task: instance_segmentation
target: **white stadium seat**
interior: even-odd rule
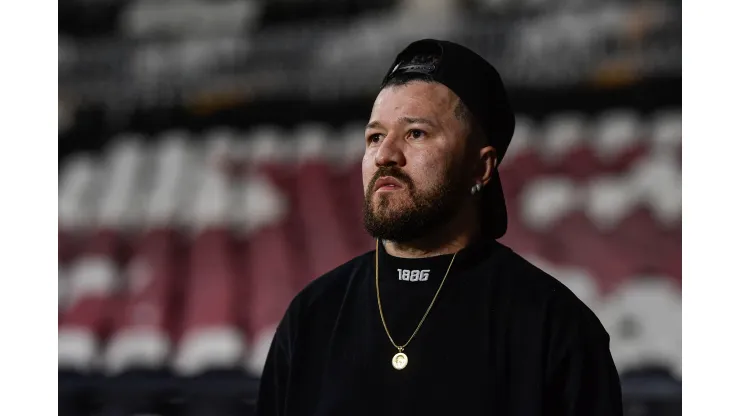
[[[612,230],[626,217],[639,202],[638,196],[634,191],[629,182],[620,177],[608,176],[605,176],[592,179],[586,186],[584,211],[591,221],[598,227],[603,230]]]
[[[594,136],[595,140],[595,147],[600,158],[607,160],[616,157],[640,143],[643,135],[642,128],[638,115],[633,110],[614,110],[604,114],[599,118]]]
[[[240,192],[239,199],[236,203],[235,216],[238,227],[245,232],[249,233],[262,227],[277,224],[286,219],[289,213],[289,201],[279,188],[263,175],[255,174],[246,179],[243,184]]]
[[[249,147],[249,160],[256,164],[281,162],[286,159],[286,154],[284,151],[285,133],[281,129],[274,126],[262,126],[252,130],[248,136],[248,142],[252,144]]]
[[[615,362],[621,371],[648,365],[663,365],[676,373],[680,373],[681,351],[681,299],[680,292],[670,279],[661,277],[637,277],[626,283],[618,290],[612,293],[598,312],[600,318],[611,335]]]
[[[640,161],[629,173],[628,179],[634,191],[644,203],[648,205],[656,217],[665,223],[674,224],[680,221],[681,207],[681,170],[679,162],[669,154],[660,154],[654,153]]]
[[[345,166],[352,166],[357,163],[361,162],[365,152],[366,147],[365,140],[365,127],[364,123],[358,122],[355,122],[344,125],[339,134],[339,138],[341,141],[341,148],[343,148],[343,161],[341,163]]]
[[[543,158],[547,160],[558,160],[584,143],[586,133],[586,129],[584,117],[577,113],[563,113],[551,117],[546,121],[543,133],[543,142],[540,150]]]
[[[569,213],[581,208],[582,196],[575,184],[567,178],[555,177],[548,177],[536,181],[527,186],[523,192],[521,198],[522,209],[521,216],[526,225],[535,230],[544,230]]]
[[[329,126],[317,123],[313,124],[304,124],[298,127],[293,135],[298,147],[297,154],[299,162],[316,161],[320,160],[325,157],[330,160],[339,158],[342,149],[334,143],[331,142],[332,138],[332,132]]]
[[[64,164],[60,173],[58,217],[60,228],[73,229],[92,225],[95,211],[97,207],[97,195],[100,189],[100,174],[96,163],[90,155],[81,154],[73,157]]]
[[[567,287],[582,301],[588,306],[593,308],[600,304],[600,292],[596,280],[589,272],[584,269],[576,267],[557,267],[550,273]]]
[[[106,169],[107,173],[107,178],[104,190],[100,200],[100,209],[98,213],[98,224],[103,227],[117,228],[134,226],[140,216],[139,211],[144,208],[136,196],[141,188],[142,171],[146,168],[145,155],[139,136],[135,135],[125,135],[114,139],[112,145],[108,148]]]
[[[510,159],[514,159],[519,154],[533,148],[534,142],[536,139],[536,128],[534,122],[528,117],[524,115],[516,115],[516,124],[512,140],[506,152],[506,158],[503,163]]]
[[[667,151],[669,152],[681,147],[682,133],[682,116],[680,111],[662,111],[653,115],[652,122],[652,135],[651,133],[653,148],[657,151]]]
[[[200,179],[200,184],[195,194],[194,204],[190,213],[191,225],[194,230],[201,230],[207,227],[213,226],[220,227],[226,227],[230,225],[232,213],[232,197],[231,190],[232,186],[227,179],[221,172],[211,169],[204,169]]]

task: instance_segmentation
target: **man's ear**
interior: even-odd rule
[[[497,154],[495,148],[491,146],[487,146],[480,149],[478,157],[479,162],[475,173],[476,181],[484,186],[490,181],[497,166]]]

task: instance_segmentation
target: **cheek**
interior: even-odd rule
[[[365,154],[362,160],[362,174],[363,190],[367,189],[369,183],[376,170],[373,156],[366,153]]]
[[[445,158],[435,157],[437,155],[427,155],[421,155],[413,161],[413,167],[409,166],[408,172],[417,187],[423,189],[428,189],[433,186],[440,184],[444,180],[445,173],[448,169]]]

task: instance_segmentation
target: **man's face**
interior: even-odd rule
[[[443,84],[415,81],[405,85],[387,87],[380,92],[375,101],[368,126],[365,131],[366,151],[363,160],[363,185],[365,190],[364,217],[365,228],[373,237],[399,242],[414,240],[450,221],[456,213],[472,185],[472,167],[464,163],[466,137],[468,133],[467,124],[456,115],[459,98]]]

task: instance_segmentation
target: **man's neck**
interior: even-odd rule
[[[398,242],[387,240],[382,241],[386,252],[392,256],[406,258],[420,258],[455,253],[467,246],[479,236],[480,230],[476,216],[467,215],[460,213],[454,220],[441,229],[415,240],[404,242]]]

